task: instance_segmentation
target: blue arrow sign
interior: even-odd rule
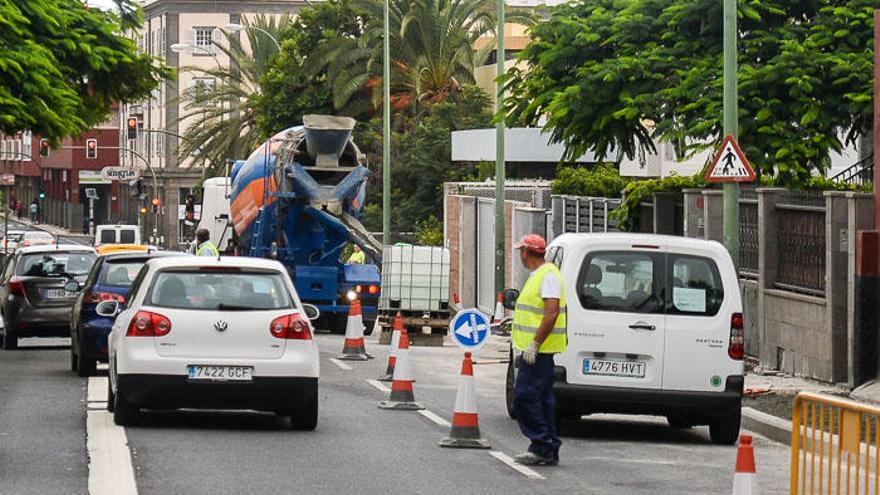
[[[488,317],[474,309],[467,309],[457,313],[450,324],[450,333],[453,339],[458,345],[464,349],[471,350],[480,348],[487,340],[490,334],[490,326]]]

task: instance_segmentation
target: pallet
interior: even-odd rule
[[[410,345],[417,346],[443,347],[444,339],[448,332],[449,322],[449,318],[425,318],[421,316],[403,316],[403,325],[407,332],[410,341]],[[380,328],[379,345],[390,345],[392,330],[393,318],[386,315],[379,315],[379,322]]]

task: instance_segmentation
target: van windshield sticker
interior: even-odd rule
[[[675,287],[673,290],[673,303],[677,310],[688,312],[706,312],[706,290],[702,289],[685,288]]]

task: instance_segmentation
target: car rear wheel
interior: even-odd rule
[[[75,347],[72,343],[71,345],[70,352],[70,370],[76,372],[78,369],[78,357],[76,352]]]
[[[509,356],[509,361],[507,370],[505,391],[506,407],[508,415],[512,419],[516,419],[516,415],[514,399],[515,370],[513,356],[513,352],[511,349]]]
[[[76,354],[75,358],[76,362],[75,366],[75,370],[80,377],[88,377],[96,374],[97,360],[83,355],[82,351],[83,347],[82,343],[77,336],[76,341],[71,343],[71,348],[72,356],[74,347],[76,348]]]
[[[12,334],[7,327],[4,331],[2,342],[2,346],[4,350],[14,350],[18,348],[18,338]]]
[[[741,409],[737,409],[735,413],[720,418],[716,418],[711,421],[709,426],[710,432],[710,437],[713,443],[723,445],[733,445],[736,441],[739,435],[741,420]]]
[[[291,412],[291,429],[299,431],[311,431],[315,429],[317,425],[318,413],[318,397],[317,391],[302,406],[296,409]]]
[[[118,392],[113,396],[114,402],[113,406],[114,420],[114,424],[121,426],[130,426],[135,424],[139,421],[140,412],[139,408],[126,399],[123,393]]]
[[[115,406],[114,408],[115,396],[112,389],[112,385],[108,376],[107,383],[108,387],[107,388],[107,401],[106,408],[108,412],[114,412]]]

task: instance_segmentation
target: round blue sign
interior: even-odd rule
[[[457,344],[464,349],[472,350],[480,348],[487,341],[490,334],[490,325],[488,317],[474,309],[466,309],[457,313],[450,324],[450,335]]]

